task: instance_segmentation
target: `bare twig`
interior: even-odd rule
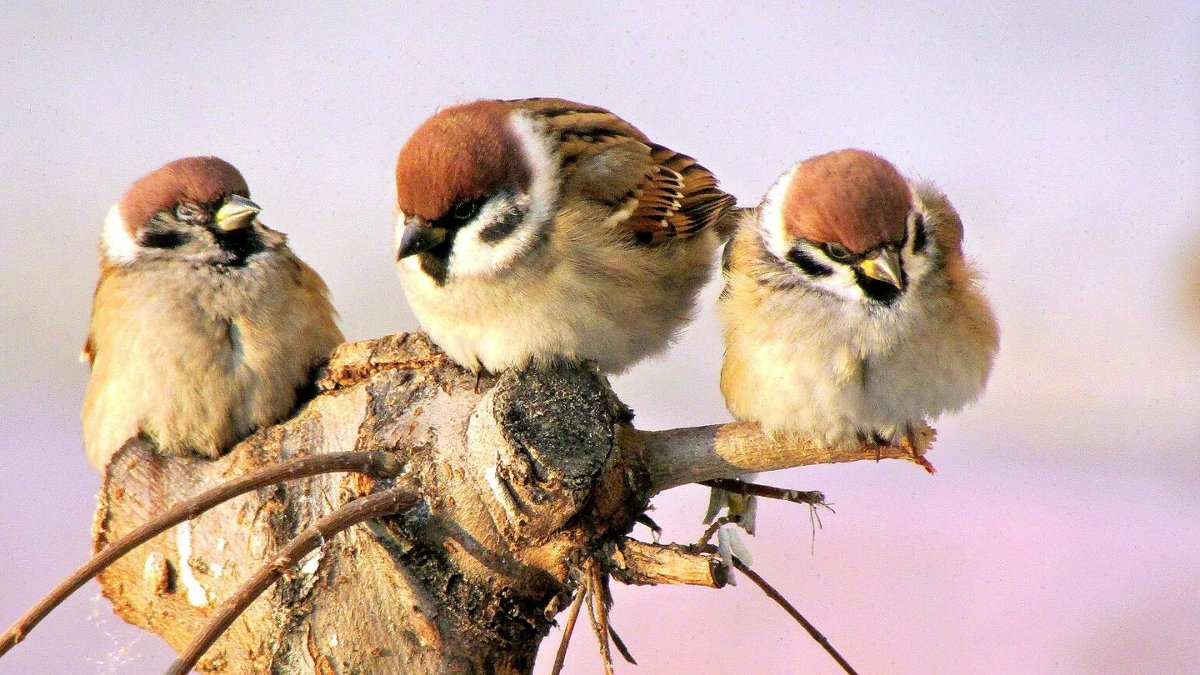
[[[560,675],[565,663],[566,655],[576,622],[586,594],[586,588],[582,585],[576,591],[575,596],[570,607],[564,627],[562,636],[551,671],[551,675]]]
[[[632,665],[637,665],[637,662],[632,655],[630,651],[613,626],[610,624],[608,628],[610,635],[614,645],[625,660]]]
[[[819,491],[804,491],[781,488],[733,479],[714,479],[699,482],[703,485],[733,493],[748,496],[756,496],[796,503],[825,506],[825,498],[823,493]]]
[[[604,667],[605,675],[614,675],[613,664],[609,641],[608,609],[607,600],[603,583],[603,574],[597,560],[588,558],[586,574],[588,593],[590,598],[589,615],[593,630],[597,638]]]
[[[332,453],[300,457],[275,464],[234,479],[178,504],[112,542],[53,589],[10,627],[0,638],[0,657],[20,641],[61,602],[118,559],[173,526],[195,517],[228,500],[255,489],[281,482],[324,473],[351,471],[381,477],[397,476],[404,469],[401,460],[389,453],[376,451]]]
[[[694,546],[700,548],[710,545],[712,539],[721,527],[730,524],[737,524],[741,519],[741,515],[727,515],[715,519],[705,530]]]
[[[735,557],[732,562],[736,568],[754,582],[764,593],[778,604],[804,628],[808,633],[843,669],[849,675],[858,675],[853,668],[830,643],[827,638],[793,606],[770,584],[760,575],[751,568]]]
[[[319,520],[311,527],[303,531],[290,542],[269,562],[258,569],[208,620],[201,631],[183,651],[167,671],[167,675],[186,675],[207,650],[251,603],[303,557],[320,546],[325,540],[359,523],[388,515],[396,514],[411,508],[417,504],[418,498],[405,488],[393,488],[388,490],[352,501]]]
[[[653,489],[655,493],[680,485],[756,472],[810,465],[881,459],[898,459],[916,463],[928,469],[923,457],[936,436],[928,426],[916,430],[899,446],[879,446],[855,443],[831,447],[820,445],[808,439],[765,435],[756,423],[736,422],[727,424],[654,431],[623,430],[622,446],[640,446]]]

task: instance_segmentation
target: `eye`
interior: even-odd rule
[[[475,217],[479,211],[481,203],[480,200],[460,201],[452,208],[452,215],[455,220],[465,223]]]
[[[826,243],[823,248],[827,254],[832,259],[839,262],[848,262],[853,258],[853,254],[843,245],[836,243]]]
[[[180,202],[175,209],[175,218],[181,221],[195,221],[200,219],[202,215],[201,209],[196,205],[189,202]]]

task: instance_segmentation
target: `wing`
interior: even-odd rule
[[[651,142],[642,132],[607,110],[558,99],[527,99],[509,102],[538,117],[547,133],[557,138],[561,177],[564,187],[611,210],[612,215],[604,221],[639,244],[658,245],[694,234],[723,220],[734,206],[735,198],[718,188],[716,177],[692,158]]]

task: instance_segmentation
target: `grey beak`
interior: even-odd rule
[[[448,232],[446,228],[433,226],[422,219],[415,217],[410,217],[405,219],[405,224],[397,251],[397,260],[426,251],[437,246],[446,240]]]
[[[216,212],[214,220],[216,227],[223,232],[228,232],[244,228],[250,225],[261,209],[256,203],[240,195],[234,195]]]

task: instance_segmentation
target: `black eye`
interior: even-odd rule
[[[824,248],[825,252],[834,260],[840,262],[849,262],[853,256],[848,249],[842,245],[837,243],[825,243]]]
[[[198,206],[189,202],[180,202],[175,209],[175,218],[181,221],[196,221],[201,219],[202,215],[202,209]]]
[[[475,217],[480,208],[480,200],[472,200],[470,201],[463,201],[455,204],[452,211],[452,215],[455,220],[465,223]]]

